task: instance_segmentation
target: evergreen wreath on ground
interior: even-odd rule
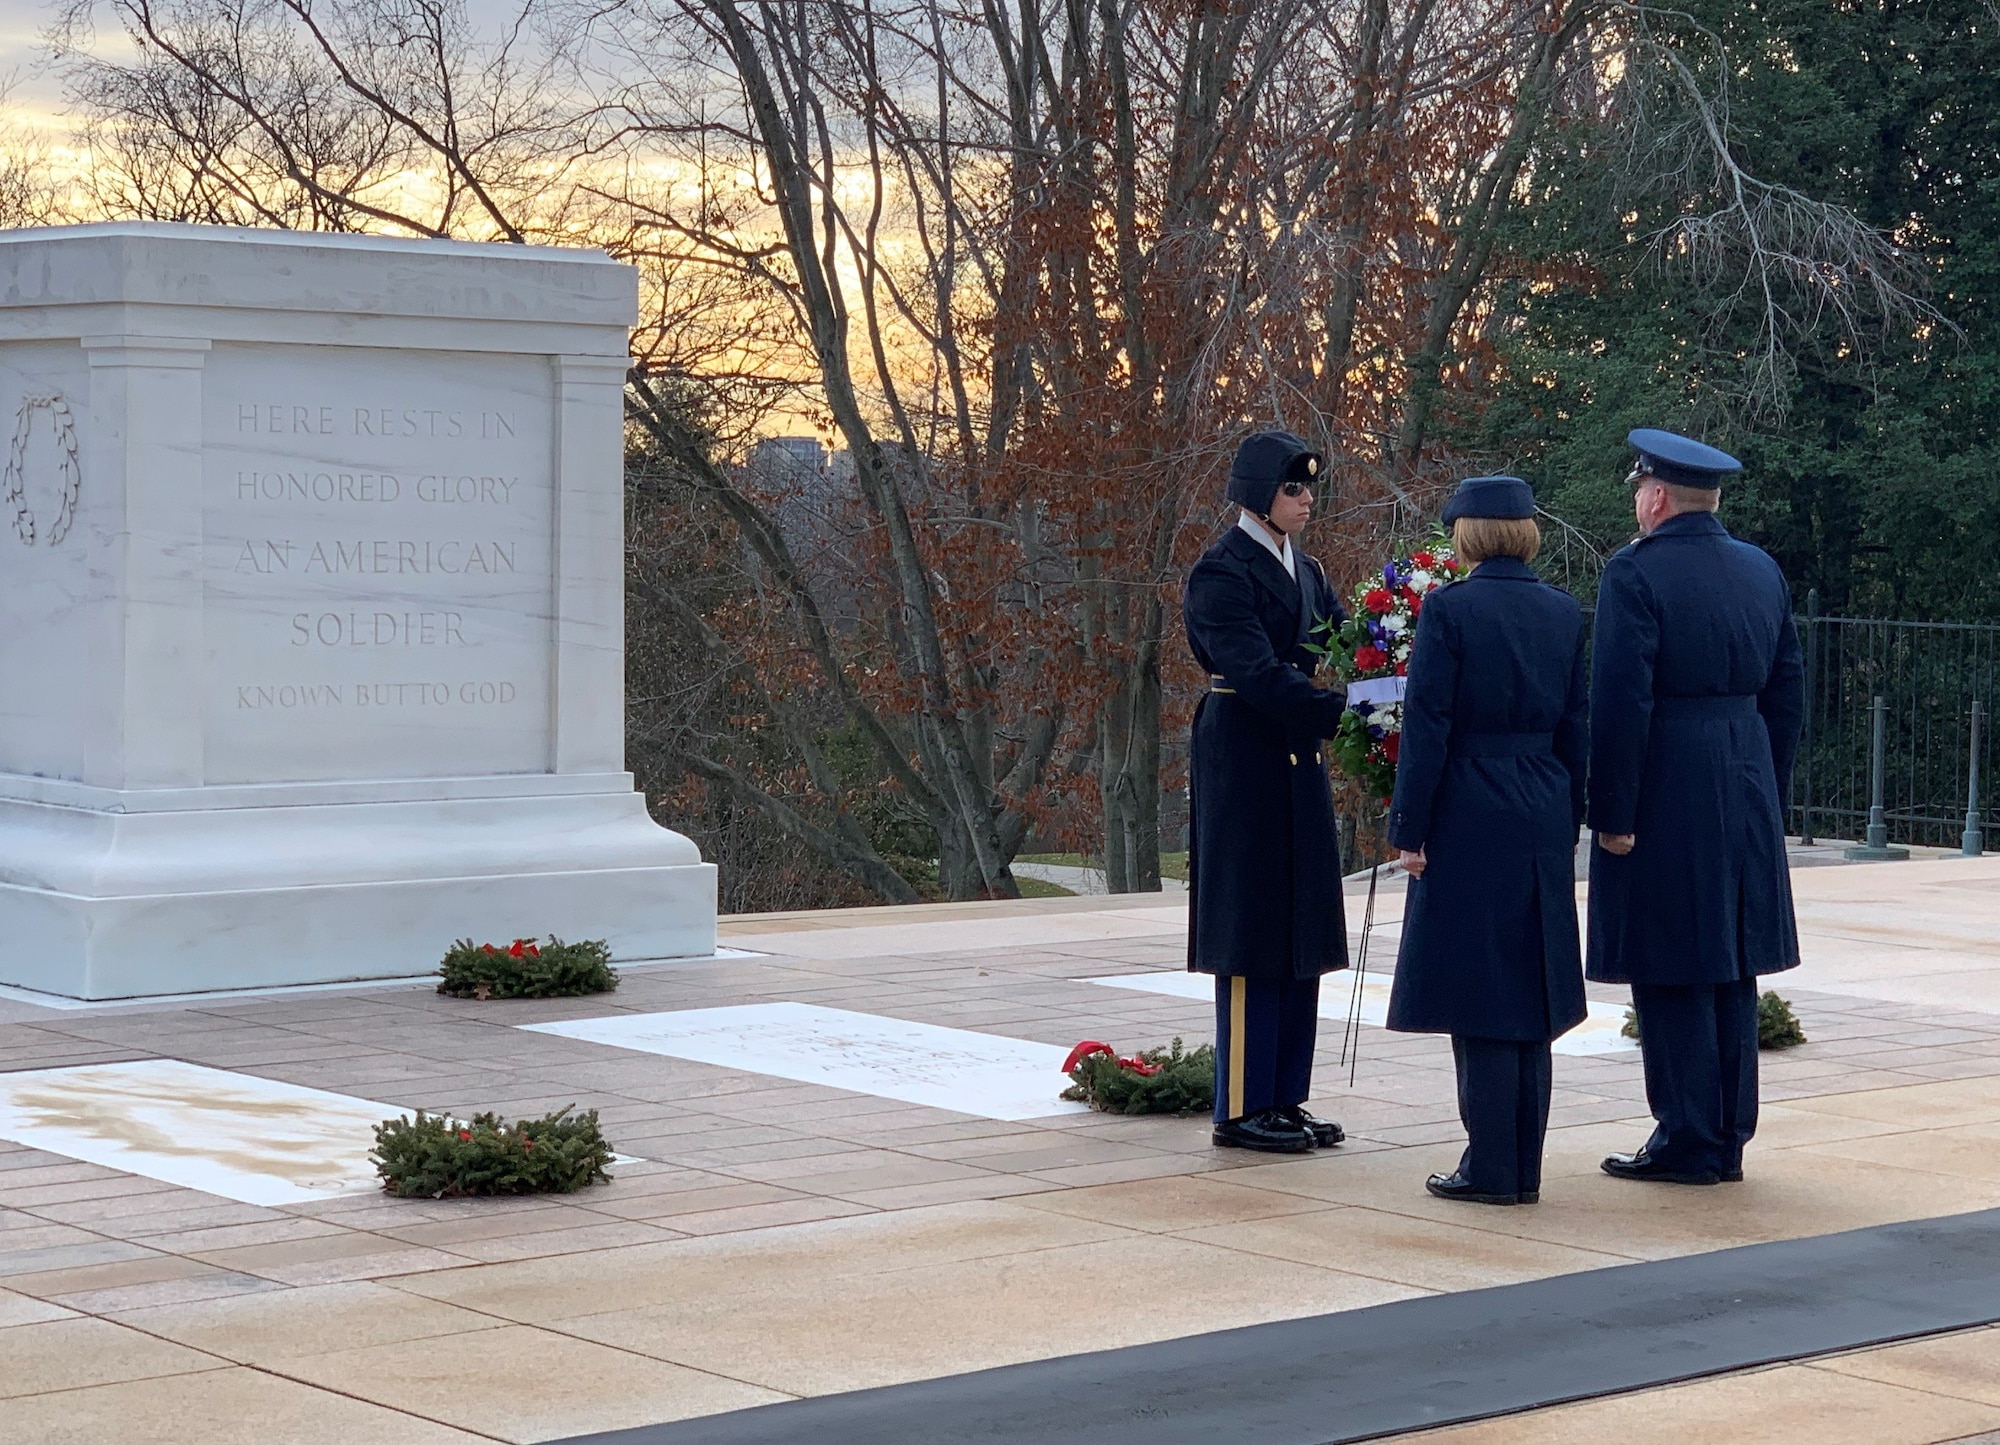
[[[1765,991],[1758,999],[1758,1045],[1760,1049],[1775,1050],[1790,1048],[1808,1041],[1801,1025],[1788,1002],[1774,991]],[[1628,1007],[1621,1034],[1636,1041],[1640,1036],[1636,1010]]]
[[[1079,1043],[1062,1066],[1072,1083],[1060,1097],[1086,1103],[1093,1109],[1109,1113],[1186,1115],[1211,1111],[1214,1104],[1215,1049],[1207,1043],[1187,1052],[1178,1036],[1169,1048],[1148,1050],[1122,1058],[1108,1045],[1090,1039]]]
[[[440,969],[439,994],[480,999],[540,998],[584,995],[616,990],[620,979],[609,963],[609,950],[604,940],[565,943],[551,935],[544,945],[529,939],[516,939],[506,948],[459,939],[445,956]]]
[[[413,1119],[402,1115],[375,1126],[375,1146],[369,1157],[383,1181],[384,1191],[394,1196],[435,1198],[572,1192],[609,1179],[606,1169],[614,1154],[600,1131],[596,1110],[571,1117],[570,1106],[539,1119],[507,1122],[492,1112],[479,1114],[466,1124],[419,1111]]]

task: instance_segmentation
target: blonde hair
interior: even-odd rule
[[[1461,561],[1475,565],[1495,556],[1510,556],[1527,563],[1535,557],[1541,544],[1541,530],[1532,518],[1511,519],[1460,517],[1452,524],[1453,549]]]

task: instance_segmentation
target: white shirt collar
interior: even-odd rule
[[[1289,537],[1284,538],[1283,542],[1274,541],[1269,531],[1246,510],[1240,510],[1237,526],[1257,541],[1283,565],[1288,574],[1296,580],[1296,561]]]

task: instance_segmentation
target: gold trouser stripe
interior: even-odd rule
[[[1233,1120],[1244,1116],[1244,1080],[1246,1036],[1246,996],[1247,980],[1243,975],[1231,978],[1228,1117]]]

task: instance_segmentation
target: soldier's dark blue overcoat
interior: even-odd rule
[[[1198,705],[1192,725],[1189,968],[1207,974],[1264,979],[1313,977],[1348,966],[1337,833],[1321,742],[1335,732],[1345,705],[1344,689],[1313,687],[1318,658],[1304,647],[1318,621],[1346,617],[1317,562],[1294,549],[1299,580],[1254,539],[1234,527],[1193,567],[1184,592],[1183,621],[1195,659],[1218,681]]]
[[[1410,884],[1388,1019],[1390,1029],[1523,1042],[1547,1041],[1576,1025],[1586,1013],[1574,894],[1574,849],[1585,801],[1587,681],[1581,609],[1569,594],[1543,583],[1524,562],[1498,556],[1482,563],[1466,578],[1431,593],[1421,613],[1410,663],[1388,840],[1399,849],[1426,852],[1426,869]]]
[[[1790,781],[1804,705],[1801,656],[1786,582],[1773,558],[1731,536],[1712,513],[1686,513],[1670,519],[1614,555],[1605,568],[1598,595],[1592,669],[1589,826],[1598,833],[1637,836],[1633,850],[1622,858],[1594,845],[1590,851],[1588,978],[1595,981],[1663,985],[1715,984],[1788,969],[1800,962],[1780,809]]]

